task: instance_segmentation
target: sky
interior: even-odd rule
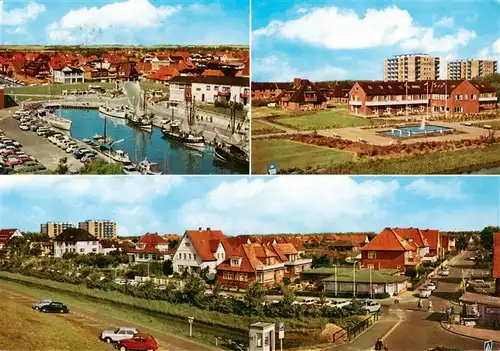
[[[360,231],[380,232],[384,227],[418,227],[422,229],[461,230],[479,230],[489,225],[500,225],[500,177],[449,176],[403,177],[297,176],[276,176],[216,176],[113,177],[59,176],[22,176],[0,177],[0,229],[17,228],[23,231],[39,231],[41,223],[51,221],[76,223],[89,219],[107,219],[117,221],[119,236],[143,235],[147,232],[157,232],[161,234],[183,234],[185,230],[209,227],[222,230],[227,235],[247,234],[300,233]]]
[[[1,41],[2,45],[23,45],[34,44],[57,45],[102,45],[107,44],[140,45],[176,44],[185,45],[222,45],[226,44],[249,45],[249,2],[242,0],[79,0],[0,0],[0,25],[2,30]]]
[[[447,61],[455,59],[500,59],[500,0],[402,0],[398,1],[384,0],[309,0],[253,0],[252,5],[252,81],[290,81],[295,77],[307,78],[313,81],[340,80],[346,79],[359,80],[383,80],[384,59],[395,55],[411,53],[427,53],[441,58],[441,78],[445,78]]]

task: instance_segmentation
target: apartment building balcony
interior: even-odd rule
[[[360,106],[362,105],[362,101],[358,101],[353,100],[349,101],[349,105],[354,106]]]
[[[422,99],[424,100],[399,100],[375,101],[366,101],[366,106],[385,106],[390,105],[397,106],[408,105],[412,105],[427,104],[429,100],[425,99]]]
[[[489,102],[496,101],[499,99],[496,97],[479,97],[479,101],[482,102],[480,101]]]
[[[287,261],[285,262],[285,266],[294,266],[308,264],[312,264],[312,259],[298,259],[291,261]]]
[[[256,268],[256,271],[265,271],[274,270],[278,269],[283,268],[285,267],[285,263],[277,263],[279,264],[269,265],[264,265]]]

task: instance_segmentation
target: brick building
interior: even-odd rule
[[[291,83],[287,82],[252,82],[251,86],[252,88],[252,100],[274,100],[282,93],[284,89],[290,88]]]
[[[349,92],[349,101],[350,111],[356,115],[371,116],[384,116],[431,113],[440,114],[477,113],[481,111],[495,109],[497,99],[495,89],[488,83],[469,81],[438,80],[440,81],[415,82],[411,83],[373,81],[369,82],[357,82]]]
[[[285,109],[300,110],[319,110],[327,108],[327,100],[323,93],[319,89],[316,85],[308,80],[303,80],[299,78],[295,78],[294,81],[290,87],[282,91],[280,95],[277,97],[277,101],[280,107]]]
[[[495,295],[496,297],[500,297],[500,233],[494,233],[493,236],[493,273],[492,275],[495,280]]]

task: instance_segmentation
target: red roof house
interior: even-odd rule
[[[174,250],[169,248],[168,241],[156,233],[146,233],[135,245],[135,247],[129,249],[128,252],[130,262],[140,262],[163,261],[171,259],[171,255],[173,254]]]
[[[22,233],[17,229],[0,229],[0,249],[1,249],[5,246],[8,241],[15,237],[23,237]]]
[[[495,285],[495,295],[496,297],[500,297],[500,233],[494,233],[493,236],[493,270],[492,275],[496,282]]]
[[[394,230],[390,228],[386,228],[361,249],[362,257],[361,267],[377,269],[398,269],[402,272],[417,268],[420,263],[420,252],[418,244],[411,238],[403,238]],[[408,236],[408,232],[399,230]]]

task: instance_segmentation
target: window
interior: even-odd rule
[[[262,333],[257,333],[257,347],[262,347]]]
[[[267,334],[265,337],[264,346],[269,346],[269,337]]]
[[[376,252],[374,251],[368,251],[368,259],[376,259]]]
[[[201,88],[196,88],[196,91],[201,91]]]
[[[210,91],[211,89],[209,85],[206,86],[206,91]]]
[[[80,253],[84,253],[85,250],[82,248],[80,249]]]
[[[93,247],[92,252],[97,252],[97,250],[98,249],[94,248]]]
[[[191,254],[189,254],[189,260],[191,260]]]
[[[180,254],[179,252],[178,257],[179,260],[183,258],[181,258],[181,252]]]
[[[218,92],[219,88],[219,86],[214,86],[214,91]]]
[[[223,272],[223,279],[226,280],[233,280],[234,276],[233,273],[227,272]]]
[[[193,259],[196,260],[197,260],[197,255],[195,254],[193,254]]]
[[[185,245],[186,247],[190,247],[190,243],[189,242],[185,242]]]

